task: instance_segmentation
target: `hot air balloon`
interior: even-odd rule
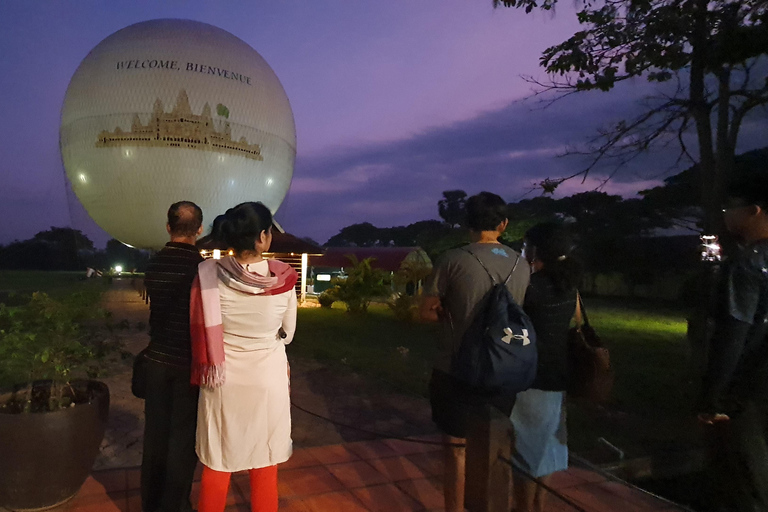
[[[296,151],[295,125],[288,98],[274,71],[258,53],[242,40],[223,30],[199,21],[165,19],[140,22],[118,31],[100,42],[83,60],[71,79],[64,101],[60,132],[60,146],[66,173],[74,193],[97,224],[115,238],[137,248],[160,249],[168,239],[164,220],[169,205],[180,200],[192,200],[202,208],[207,222],[242,201],[261,201],[275,212],[283,201],[291,182]]]

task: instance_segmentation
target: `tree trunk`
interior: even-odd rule
[[[716,166],[718,170],[719,179],[718,188],[716,192],[719,207],[721,208],[725,193],[724,186],[728,176],[731,176],[735,169],[735,148],[730,136],[730,129],[732,121],[730,117],[730,89],[731,69],[725,65],[718,73],[718,84],[717,131],[717,151]],[[718,228],[722,229],[722,217],[718,208],[717,213],[719,221]]]
[[[710,114],[710,110],[705,97],[705,79],[706,69],[708,29],[707,24],[707,0],[697,0],[695,17],[696,21],[693,33],[690,41],[692,49],[690,85],[689,97],[691,104],[691,112],[695,122],[699,149],[699,164],[701,184],[701,201],[704,212],[704,233],[714,233],[720,221],[720,174],[715,161]]]
[[[709,105],[707,104],[705,82],[707,59],[707,47],[709,33],[707,23],[707,0],[697,0],[694,13],[695,25],[690,41],[691,47],[691,66],[689,98],[691,106],[690,111],[695,123],[699,148],[699,160],[701,203],[704,213],[703,234],[719,234],[721,222],[721,174],[715,158]],[[688,318],[688,329],[687,336],[691,345],[691,357],[689,361],[689,375],[695,381],[700,377],[708,347],[709,332],[708,325],[709,308],[715,286],[715,267],[701,262],[697,282],[699,287],[697,291],[698,301]]]

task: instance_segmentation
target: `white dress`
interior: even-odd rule
[[[285,347],[292,339],[295,331],[297,300],[294,289],[274,296],[250,295],[230,288],[219,281],[225,356],[225,383],[220,387],[212,389],[201,387],[198,410],[196,451],[201,462],[215,471],[233,472],[270,466],[284,462],[291,456],[292,450],[288,367]],[[265,276],[268,271],[267,261],[249,265],[248,270]],[[281,326],[288,336],[280,339],[278,332]]]

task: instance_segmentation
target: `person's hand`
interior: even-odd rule
[[[726,422],[730,419],[728,415],[721,413],[713,413],[715,414],[707,413],[698,413],[698,420],[703,423],[709,425],[714,425],[720,423]]]
[[[435,322],[440,321],[443,314],[443,310],[441,302],[439,298],[434,296],[425,296],[427,297],[422,297],[419,312],[419,316],[422,321],[431,322]]]

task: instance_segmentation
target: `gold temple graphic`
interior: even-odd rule
[[[166,113],[163,105],[159,98],[155,101],[151,119],[147,125],[142,124],[138,114],[134,115],[130,132],[124,132],[117,126],[113,132],[103,131],[99,134],[96,147],[142,146],[157,147],[177,147],[229,153],[256,160],[263,160],[259,144],[249,144],[244,136],[238,141],[232,141],[230,123],[225,120],[223,130],[220,132],[215,129],[209,104],[205,103],[201,116],[192,113],[186,91],[182,89],[179,93],[176,103],[170,113]]]

